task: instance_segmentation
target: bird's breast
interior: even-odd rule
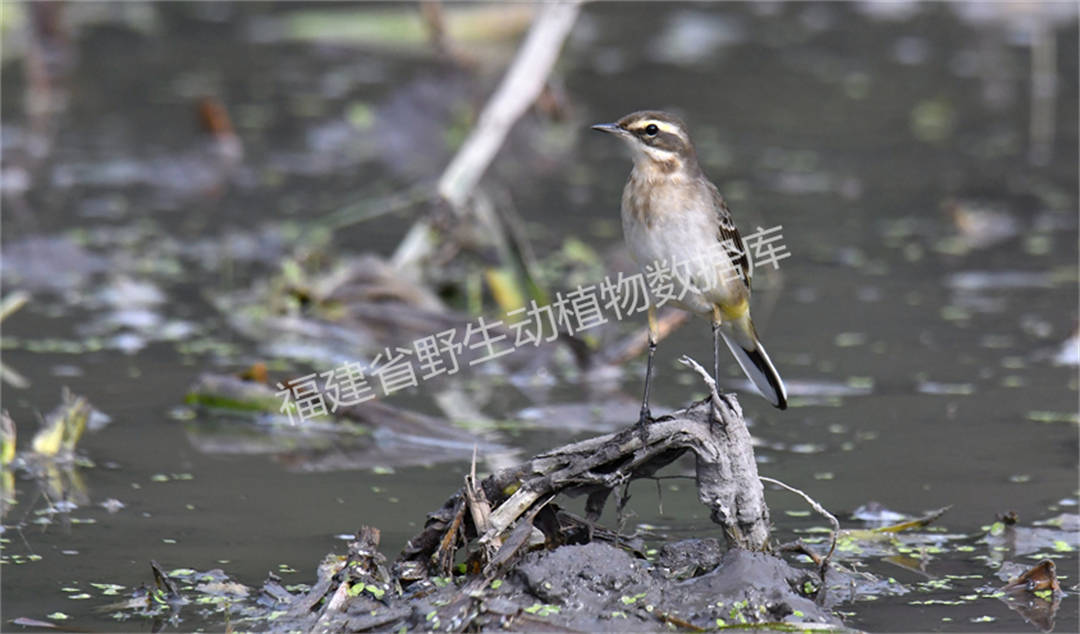
[[[622,220],[625,238],[634,257],[642,267],[655,260],[668,260],[701,254],[717,245],[717,233],[716,216],[709,200],[703,200],[694,187],[688,187],[681,181],[648,178],[635,172],[625,188],[622,203]]]
[[[683,266],[684,278],[693,282],[698,291],[689,291],[675,304],[691,312],[705,316],[710,316],[714,305],[725,306],[736,304],[747,297],[742,281],[724,278],[725,262],[718,235],[717,216],[710,199],[703,201],[700,197],[681,192],[664,191],[665,186],[640,187],[631,179],[624,193],[622,208],[622,221],[625,239],[632,256],[648,279],[649,269],[655,271],[659,265],[671,268],[677,265]],[[675,279],[679,292],[684,287]]]

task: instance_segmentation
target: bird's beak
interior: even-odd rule
[[[614,134],[620,135],[626,132],[616,124],[612,123],[602,123],[591,126],[591,129]]]

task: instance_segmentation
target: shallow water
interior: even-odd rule
[[[1066,5],[893,5],[894,13],[856,3],[725,5],[587,5],[561,58],[559,74],[571,106],[569,120],[554,125],[531,113],[518,127],[489,179],[510,194],[542,258],[574,236],[602,254],[618,246],[617,206],[630,161],[610,140],[588,132],[587,125],[646,107],[676,109],[690,122],[703,166],[727,197],[743,232],[780,225],[791,257],[755,278],[754,321],[792,392],[792,409],[779,413],[754,394],[739,392],[756,439],[761,472],[805,490],[855,528],[850,512],[872,500],[909,515],[952,504],[937,526],[975,539],[1004,511],[1015,510],[1023,526],[1077,509],[1077,366],[1065,345],[1077,324],[1077,23]],[[71,73],[51,94],[57,110],[42,123],[26,115],[23,58],[6,53],[3,71],[3,291],[29,290],[31,303],[3,323],[3,362],[29,385],[2,384],[3,406],[19,424],[21,450],[66,385],[112,419],[80,442],[86,498],[71,512],[50,514],[35,482],[22,478],[4,519],[3,620],[67,613],[66,625],[96,629],[150,629],[147,621],[117,622],[93,609],[107,602],[89,583],[150,584],[149,559],[166,567],[221,568],[251,586],[275,570],[289,583],[310,583],[319,559],[362,523],[382,528],[384,551],[392,557],[452,491],[469,465],[461,452],[427,466],[309,472],[314,456],[331,465],[336,449],[290,450],[246,426],[181,409],[188,388],[202,371],[232,372],[267,358],[270,341],[242,332],[213,303],[270,275],[313,222],[344,207],[436,177],[463,128],[461,111],[481,102],[498,75],[475,80],[406,49],[272,38],[270,25],[305,7],[174,3],[73,9]],[[1036,628],[995,598],[944,605],[911,602],[954,599],[995,580],[982,544],[972,552],[947,550],[924,565],[928,576],[979,574],[986,578],[844,605],[850,625],[870,630],[1031,631]],[[532,408],[597,402],[602,388],[561,372],[547,391],[476,370],[462,384],[492,421],[527,419]],[[665,484],[662,514],[651,482],[634,487],[633,520],[671,537],[717,534],[691,487]],[[659,346],[655,403],[675,407],[703,391],[676,359],[688,353],[708,365],[709,326],[692,321]],[[325,249],[333,255],[390,254],[414,216],[406,211],[335,232]],[[1031,134],[1031,52],[1054,35],[1055,131],[1046,143]],[[193,101],[210,92],[227,103],[245,152],[239,162],[224,158],[198,130]],[[589,432],[535,423],[512,427],[497,439],[526,455]],[[1057,616],[1056,631],[1078,631],[1076,536],[1070,552],[1055,553],[1066,597]],[[768,498],[778,538],[821,524],[792,496],[773,491]],[[610,402],[633,415],[644,364],[633,361]],[[432,392],[424,385],[388,399],[399,407],[437,413]],[[876,560],[870,569],[914,587],[924,575]],[[328,363],[277,367],[279,379],[325,369]],[[223,627],[189,612],[180,629]],[[113,513],[100,505],[111,498],[125,505]]]

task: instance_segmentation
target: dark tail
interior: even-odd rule
[[[740,328],[736,322],[733,334],[722,332],[724,340],[736,359],[741,368],[763,396],[773,405],[782,410],[787,408],[787,398],[786,389],[780,376],[760,341],[758,341],[752,325],[747,318],[747,327]]]

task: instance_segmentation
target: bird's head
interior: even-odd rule
[[[668,113],[660,111],[640,111],[626,115],[614,123],[592,125],[592,129],[610,133],[622,139],[632,149],[635,165],[640,168],[670,173],[696,166],[696,153],[685,124],[681,119]]]

